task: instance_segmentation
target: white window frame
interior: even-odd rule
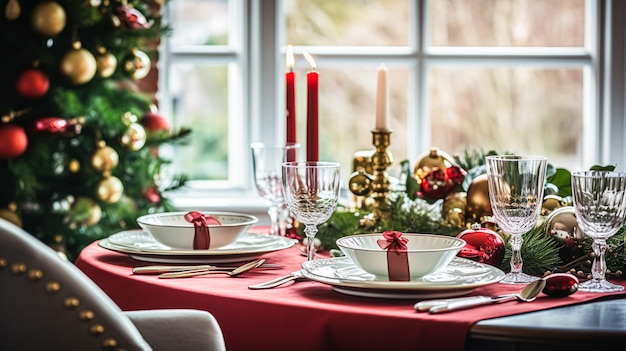
[[[430,132],[429,100],[426,90],[429,67],[448,64],[513,66],[530,65],[537,67],[584,67],[583,136],[583,165],[606,164],[616,165],[618,170],[626,170],[625,82],[626,78],[626,3],[619,0],[586,0],[585,48],[506,48],[428,47],[427,36],[428,0],[410,1],[410,15],[417,19],[412,24],[409,46],[405,47],[306,47],[307,51],[315,56],[319,66],[342,65],[353,59],[372,62],[373,67],[383,61],[412,68],[414,73],[407,109],[408,123],[406,130],[411,139],[419,142],[406,152],[410,160],[414,159],[431,145]],[[221,61],[232,61],[230,73],[229,117],[233,123],[229,129],[229,182],[195,181],[188,184],[192,191],[180,192],[171,197],[179,208],[233,208],[252,211],[266,206],[253,189],[250,154],[247,146],[252,141],[276,142],[284,140],[284,85],[282,81],[285,68],[285,26],[281,0],[228,0],[232,10],[231,45],[187,52],[173,52],[166,41],[162,41],[159,68],[161,72],[159,92],[160,109],[166,113],[171,112],[167,97],[167,62],[178,59]],[[303,47],[294,47],[295,53],[301,53]],[[295,64],[306,65],[301,59]]]

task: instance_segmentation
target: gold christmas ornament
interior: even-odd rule
[[[66,24],[66,14],[64,8],[55,1],[49,1],[38,4],[34,7],[31,14],[31,25],[36,32],[44,36],[54,36],[62,32]]]
[[[115,203],[122,197],[124,189],[122,182],[117,177],[113,176],[108,176],[99,182],[96,188],[96,194],[97,198],[103,202],[108,203]]]
[[[0,218],[4,219],[10,222],[19,227],[22,227],[22,221],[20,217],[15,211],[13,204],[10,204],[8,208],[1,208],[0,211]]]
[[[563,198],[557,195],[546,195],[543,200],[542,207],[540,214],[543,216],[547,216],[551,214],[555,210],[564,206],[563,202]]]
[[[437,147],[431,147],[430,150],[420,156],[414,168],[414,176],[417,182],[421,184],[421,179],[431,173],[434,168],[437,168],[441,170],[444,170],[454,165],[454,161],[452,157],[444,152],[440,151]]]
[[[117,60],[115,56],[108,52],[102,47],[98,49],[98,52],[95,58],[96,59],[97,71],[98,75],[103,78],[107,78],[113,75],[117,67]]]
[[[87,197],[78,197],[71,207],[70,212],[70,217],[73,221],[78,222],[85,225],[90,226],[97,224],[100,220],[102,215],[102,211],[100,207],[96,202],[91,199]]]
[[[71,83],[77,85],[84,84],[92,80],[95,75],[97,68],[96,58],[87,49],[80,48],[80,44],[75,44],[75,48],[67,53],[65,55],[61,60],[60,69],[63,75],[67,77]]]
[[[481,223],[484,216],[493,216],[489,195],[488,179],[486,173],[473,179],[467,190],[466,205],[466,221],[469,223]]]
[[[5,15],[8,20],[14,20],[16,19],[20,16],[21,12],[21,8],[19,3],[18,0],[9,0],[5,8]]]
[[[151,61],[148,55],[141,51],[135,48],[124,58],[123,63],[123,69],[126,74],[133,79],[138,80],[143,78],[147,76],[150,71],[151,67]]]
[[[132,122],[129,126],[125,133],[121,136],[120,141],[121,145],[131,150],[135,151],[141,149],[145,144],[147,138],[145,130],[140,124]]]
[[[68,168],[71,173],[76,173],[80,171],[80,163],[79,161],[75,159],[71,159],[68,163]]]
[[[441,214],[444,219],[444,223],[450,226],[454,227],[463,228],[465,225],[466,210],[467,198],[467,194],[464,192],[456,192],[448,195],[445,199],[442,206],[442,210]]]
[[[572,239],[581,240],[585,239],[585,234],[579,227],[577,221],[574,208],[571,206],[564,206],[553,211],[547,218],[547,225],[548,233],[555,236],[561,240],[566,241]]]
[[[104,142],[101,142],[91,158],[91,164],[94,169],[100,172],[109,171],[115,167],[116,167],[119,161],[119,156],[117,152],[112,148],[104,144]]]

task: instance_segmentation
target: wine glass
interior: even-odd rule
[[[580,284],[578,290],[590,292],[611,292],[622,291],[625,287],[610,283],[605,278],[606,264],[605,260],[606,240],[617,232],[624,222],[626,214],[626,173],[607,171],[582,171],[572,173],[572,185],[573,201],[577,222],[584,233],[593,239],[592,249],[595,254],[591,271],[593,278]]]
[[[543,194],[547,164],[547,158],[540,156],[529,156],[502,155],[498,156],[486,156],[486,163],[491,207],[495,219],[500,228],[510,235],[510,240],[512,251],[510,264],[511,270],[499,283],[516,284],[529,283],[539,278],[522,273],[523,262],[521,254],[522,234],[527,232],[535,225],[538,220],[543,201]]]
[[[315,251],[314,240],[318,230],[317,225],[323,223],[331,216],[335,209],[338,201],[340,182],[340,164],[332,162],[325,162],[310,161],[306,162],[288,162],[283,164],[283,182],[285,201],[292,216],[301,223],[305,225],[305,232],[308,242],[307,259],[312,261]]]
[[[270,218],[270,235],[282,235],[281,230],[280,215],[284,202],[282,182],[282,164],[287,160],[288,156],[295,158],[295,154],[301,144],[293,143],[285,145],[275,146],[271,146],[260,143],[252,143],[251,145],[254,177],[256,187],[260,196],[266,200],[269,204],[268,214]]]

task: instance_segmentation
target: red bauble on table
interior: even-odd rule
[[[48,92],[49,86],[49,80],[46,74],[37,69],[28,69],[21,73],[17,78],[15,88],[19,95],[25,98],[32,99],[36,99],[42,97]]]
[[[169,121],[163,116],[155,112],[146,112],[142,117],[139,122],[144,128],[148,133],[161,132],[161,131],[165,132],[169,132],[171,127]]]
[[[5,159],[12,159],[21,156],[27,148],[28,140],[26,133],[23,128],[17,125],[9,124],[0,126],[0,158]]]
[[[474,224],[471,229],[467,229],[456,236],[466,242],[465,247],[461,250],[457,256],[479,262],[488,264],[499,268],[505,255],[505,245],[504,241],[499,234],[492,230],[485,228],[481,228],[478,224]]]

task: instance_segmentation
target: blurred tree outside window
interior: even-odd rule
[[[301,54],[304,49],[315,57],[320,78],[320,158],[343,164],[343,179],[349,179],[354,152],[371,149],[371,131],[374,127],[376,92],[376,70],[383,62],[389,69],[393,165],[392,173],[399,173],[399,161],[407,159],[412,163],[432,145],[450,154],[462,154],[466,149],[546,155],[556,167],[579,169],[596,160],[598,145],[585,145],[585,120],[600,121],[593,113],[598,98],[594,64],[596,53],[588,42],[601,28],[590,24],[591,12],[598,4],[581,0],[437,0],[423,1],[401,0],[273,0],[269,1],[171,0],[168,8],[173,34],[166,41],[168,71],[160,100],[171,109],[175,123],[193,126],[196,134],[190,147],[174,151],[177,167],[195,179],[221,181],[220,186],[251,187],[251,177],[240,176],[250,170],[247,146],[256,135],[263,139],[262,126],[276,126],[277,131],[268,142],[284,141],[284,78],[286,45],[292,45],[296,53],[296,94],[298,139],[303,145],[301,157],[305,155],[306,125],[306,73],[311,68]],[[276,101],[272,113],[255,113],[254,93],[244,89],[255,89],[253,73],[259,57],[272,57],[270,67],[275,70],[270,83],[260,70],[264,86],[272,87]],[[252,18],[256,9],[260,24],[270,22],[270,33],[258,34]]]

